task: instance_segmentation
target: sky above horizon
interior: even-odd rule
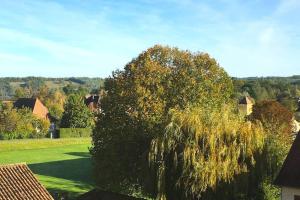
[[[201,0],[166,0],[162,1],[154,0],[127,0],[121,1],[91,0],[0,0],[0,76],[34,76],[57,77],[83,76],[92,77],[108,77],[113,70],[121,69],[141,52],[156,44],[167,45],[195,51],[206,52],[216,59],[223,68],[232,76],[238,77],[261,76],[287,76],[300,74],[300,0]]]

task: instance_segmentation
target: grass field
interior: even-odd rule
[[[0,164],[6,164],[26,162],[31,170],[35,173],[40,181],[51,193],[65,191],[69,192],[70,196],[73,197],[92,189],[94,185],[91,173],[91,161],[88,149],[90,145],[90,138],[73,138],[71,139],[58,139],[52,140],[48,139],[32,140],[22,140],[0,141]]]

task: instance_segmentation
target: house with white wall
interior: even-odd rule
[[[276,185],[280,187],[281,189],[281,200],[300,200],[300,134],[298,133],[288,154],[278,175],[274,183]]]

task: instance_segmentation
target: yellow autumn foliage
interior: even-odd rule
[[[172,167],[176,168],[180,167],[180,175],[177,181],[177,186],[184,189],[188,195],[199,196],[209,188],[214,189],[219,182],[229,182],[238,174],[247,171],[247,166],[246,161],[250,161],[254,165],[254,153],[261,149],[264,143],[264,138],[263,129],[260,123],[256,123],[245,121],[242,117],[235,113],[230,105],[225,105],[220,108],[212,108],[196,107],[183,110],[178,110],[174,109],[170,111],[170,122],[165,131],[165,134],[161,137],[152,141],[151,150],[149,155],[151,163],[158,163],[160,168],[165,168],[165,162],[167,155],[172,155],[173,163]],[[160,194],[165,191],[162,187],[163,177],[159,177],[158,186],[159,194],[157,199],[161,200],[165,199],[165,195]],[[164,173],[158,174],[163,175]]]

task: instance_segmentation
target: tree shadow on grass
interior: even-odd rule
[[[36,174],[65,179],[73,181],[77,181],[82,182],[89,184],[93,184],[92,176],[91,172],[92,172],[91,158],[79,158],[77,159],[66,160],[58,161],[48,162],[33,164],[28,165],[31,170]]]
[[[88,152],[69,152],[64,154],[75,156],[76,156],[84,158],[90,158],[91,156],[92,155]]]
[[[93,185],[94,187],[94,182],[92,176],[92,168],[91,159],[88,153],[74,152],[67,154],[79,156],[82,158],[78,158],[69,160],[56,161],[40,163],[32,164],[28,164],[29,168],[33,171],[34,174],[40,175],[47,176],[47,179],[45,180],[46,186],[49,191],[52,195],[57,192],[61,193],[64,192],[68,192],[72,197],[76,196],[82,192],[79,191],[85,191],[90,190]],[[67,180],[66,185],[60,185],[65,183],[64,180],[59,179],[63,179]]]

